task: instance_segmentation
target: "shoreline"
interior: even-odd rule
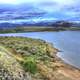
[[[68,65],[68,66],[73,68],[76,69],[80,70],[80,69],[73,65],[69,64],[63,60],[57,55],[59,51],[61,54],[62,51],[57,48],[56,47],[57,52],[55,56],[59,61],[66,65]],[[54,44],[53,48],[55,46]]]
[[[66,66],[67,64],[67,67],[74,69],[76,69],[80,71],[80,69],[70,64],[69,64],[56,55],[56,57],[58,60],[59,61]]]
[[[59,57],[57,56],[58,50],[55,56],[56,60],[61,66],[58,67],[58,72],[59,72],[64,75],[72,79],[72,80],[76,80],[77,77],[77,80],[80,80],[80,69],[75,67],[76,66],[71,65],[67,63]]]
[[[57,51],[55,56],[57,60],[61,62],[66,65],[67,65],[72,68],[79,70],[80,70],[80,68],[78,68],[75,66],[68,63],[63,60],[57,55],[59,51],[61,54],[62,51],[57,48],[56,49]],[[54,44],[53,48],[55,46]]]
[[[80,28],[74,27],[64,28],[66,27],[58,27],[58,28],[50,26],[51,27],[43,27],[45,26],[41,27],[37,26],[32,27],[26,26],[27,27],[22,26],[24,27],[18,27],[11,29],[0,29],[0,34],[11,33],[19,33],[32,32],[47,32],[45,31],[49,32],[53,32],[52,31],[56,32],[61,31],[80,31]]]

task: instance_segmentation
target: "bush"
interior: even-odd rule
[[[22,64],[25,70],[26,71],[27,71],[34,74],[37,72],[37,68],[35,58],[34,56],[31,56],[24,58],[24,62]]]

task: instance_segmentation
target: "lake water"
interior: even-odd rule
[[[58,53],[57,55],[67,63],[74,66],[78,68],[80,68],[80,31],[61,31],[59,32],[35,32],[21,33],[14,33],[4,34],[0,34],[0,36],[17,36],[28,37],[42,39],[47,41],[51,43],[53,43],[54,46],[62,51],[63,52]]]

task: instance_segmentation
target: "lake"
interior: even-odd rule
[[[79,63],[80,59],[80,31],[61,31],[59,32],[33,32],[19,33],[12,33],[4,34],[0,34],[0,36],[17,36],[28,37],[40,39],[46,40],[48,42],[53,43],[54,46],[62,51],[63,52],[59,52],[57,55],[63,60],[67,63],[76,67],[76,68],[80,68],[80,61]]]

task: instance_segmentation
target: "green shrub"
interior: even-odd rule
[[[35,58],[34,56],[31,56],[24,58],[24,62],[22,64],[25,70],[26,71],[27,71],[34,74],[37,72],[37,68]]]

